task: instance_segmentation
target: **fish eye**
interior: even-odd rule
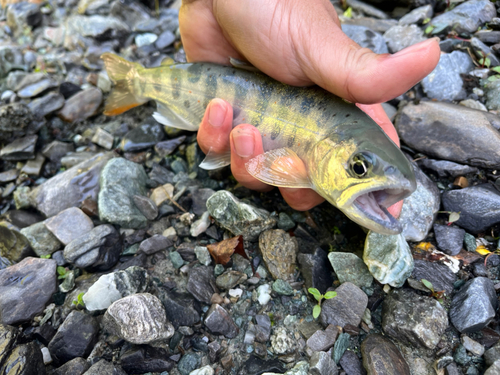
[[[360,154],[356,154],[352,159],[350,164],[350,168],[353,175],[359,178],[366,176],[372,166],[372,162],[368,156],[361,153]]]

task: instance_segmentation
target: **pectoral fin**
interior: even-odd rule
[[[232,66],[236,68],[245,70],[253,72],[257,72],[260,73],[261,71],[259,69],[252,65],[248,62],[240,60],[230,57],[229,59]]]
[[[300,188],[311,188],[312,186],[307,174],[307,171],[304,163],[294,151],[288,148],[281,148],[268,151],[252,159],[246,163],[246,169],[252,176],[261,181],[270,185],[281,187]]]
[[[212,170],[224,167],[230,164],[231,159],[231,155],[230,150],[228,150],[220,154],[215,153],[211,147],[204,160],[200,163],[199,167],[206,170]]]

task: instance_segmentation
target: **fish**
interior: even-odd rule
[[[254,125],[262,136],[264,153],[246,162],[246,170],[257,179],[272,186],[298,188],[311,188],[359,225],[381,234],[398,234],[402,232],[402,224],[388,212],[387,208],[407,197],[417,188],[412,166],[399,148],[372,119],[356,106],[317,86],[307,87],[295,87],[278,82],[262,73],[234,67],[209,63],[175,63],[171,60],[165,61],[157,68],[145,68],[137,63],[128,61],[112,53],[104,53],[102,57],[109,77],[115,86],[106,101],[104,115],[114,116],[152,100],[156,101],[157,109],[153,116],[160,124],[190,131],[196,131],[211,100],[218,97],[225,100],[233,106],[233,127],[243,123]],[[230,151],[218,154],[210,150],[199,167],[206,169],[216,169],[230,164]],[[302,162],[306,169],[293,168],[295,162]]]

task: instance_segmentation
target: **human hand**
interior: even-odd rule
[[[184,0],[179,16],[182,39],[188,61],[208,61],[227,65],[230,57],[248,61],[266,74],[285,83],[298,86],[316,84],[335,94],[352,102],[368,104],[384,102],[405,92],[433,70],[439,60],[440,51],[438,43],[434,38],[412,46],[393,55],[378,55],[357,45],[342,32],[335,10],[328,0],[240,0],[236,2],[227,0]],[[253,157],[263,152],[260,134],[255,128],[247,124],[240,125],[232,130],[232,109],[230,104],[216,98],[208,107],[198,133],[198,143],[203,151],[207,153],[210,148],[215,152],[231,149],[231,166],[234,177],[243,185],[254,190],[264,191],[271,188],[249,175],[244,164]],[[307,210],[322,202],[323,198],[310,189],[279,188],[290,207],[299,210]],[[392,140],[399,144],[395,129],[379,104],[359,106],[379,124]],[[402,206],[401,202],[388,209],[394,216],[398,216]],[[295,168],[306,168],[302,165]]]

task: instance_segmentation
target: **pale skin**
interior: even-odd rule
[[[368,49],[360,47],[342,32],[336,12],[328,0],[184,0],[179,15],[180,30],[187,60],[191,62],[199,61],[229,64],[229,57],[247,61],[268,75],[282,82],[297,86],[317,85],[356,104],[379,124],[392,140],[399,146],[399,139],[393,125],[379,103],[387,101],[404,93],[432,71],[439,61],[440,51],[437,39],[430,39],[407,48],[393,55],[388,54],[378,55]],[[272,187],[252,177],[245,169],[245,162],[263,152],[262,141],[259,131],[249,124],[242,124],[232,129],[232,106],[220,99],[214,99],[208,106],[198,132],[197,140],[203,152],[207,153],[210,148],[216,153],[231,149],[231,169],[235,178],[244,186],[257,191],[269,191]],[[311,189],[280,188],[280,192],[289,205],[296,210],[308,210],[325,200]],[[402,207],[402,201],[388,208],[390,213],[398,217]],[[294,169],[306,169],[302,162],[295,160]]]

